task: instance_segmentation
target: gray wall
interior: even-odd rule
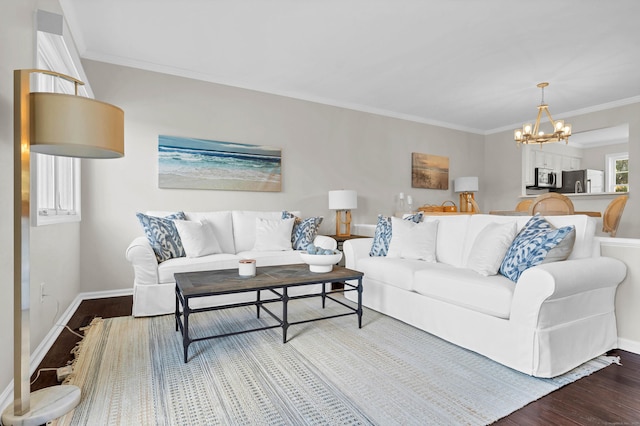
[[[621,144],[616,144],[601,146],[583,150],[582,164],[580,168],[600,170],[606,171],[605,162],[606,155],[611,154],[625,152],[629,150],[629,143],[623,143]]]
[[[328,210],[327,191],[334,189],[355,189],[358,193],[358,208],[352,212],[354,223],[375,223],[378,213],[393,213],[395,197],[400,191],[412,195],[417,205],[458,199],[451,185],[448,191],[411,188],[411,152],[417,152],[450,157],[450,178],[469,175],[482,176],[484,148],[482,136],[283,97],[86,60],[83,64],[97,99],[113,103],[125,110],[125,158],[106,161],[89,161],[83,164],[83,202],[81,272],[83,291],[131,288],[133,280],[132,269],[124,257],[125,248],[135,236],[141,235],[141,228],[135,217],[136,211],[157,210],[174,210],[209,211],[231,209],[276,210],[301,210],[303,215],[324,215],[322,232],[332,234],[335,230],[335,212]],[[157,143],[160,134],[256,144],[274,145],[282,148],[282,191],[277,193],[229,191],[158,189]]]

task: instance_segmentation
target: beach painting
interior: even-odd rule
[[[200,189],[281,192],[281,149],[276,147],[170,136],[160,135],[158,138],[159,188],[182,189]]]
[[[449,181],[449,159],[448,157],[416,153],[412,153],[412,188],[421,188],[447,190]]]

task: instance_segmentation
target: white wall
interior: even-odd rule
[[[624,152],[628,152],[629,148],[629,143],[622,143],[620,144],[616,144],[601,146],[583,150],[583,154],[581,168],[589,169],[602,170],[606,172],[606,155],[611,154]]]
[[[411,152],[417,152],[450,157],[450,179],[463,175],[483,175],[483,137],[462,132],[251,91],[85,60],[84,67],[97,99],[115,104],[125,110],[125,158],[105,161],[88,161],[83,164],[83,218],[81,228],[82,254],[82,291],[131,288],[133,277],[131,268],[124,256],[125,248],[135,236],[142,234],[134,212],[150,210],[213,210],[236,209],[271,210],[301,210],[304,215],[324,215],[323,233],[335,233],[335,213],[327,209],[327,191],[334,189],[355,189],[359,193],[358,209],[353,211],[353,221],[374,223],[378,213],[391,214],[395,195],[400,192],[411,194],[418,204],[437,203],[456,198],[451,185],[449,191],[411,188]],[[267,144],[282,147],[282,192],[276,193],[231,191],[158,189],[157,143],[160,134],[256,144]]]
[[[13,370],[13,209],[13,69],[34,68],[35,61],[34,14],[37,8],[60,14],[57,1],[33,0],[2,0],[0,4],[0,87],[0,204],[5,206],[0,223],[0,270],[2,274],[0,281],[0,323],[4,325],[0,329],[0,372],[0,391],[11,382]],[[30,339],[32,351],[38,346],[54,325],[57,313],[63,313],[80,291],[79,247],[80,241],[80,226],[75,224],[31,228],[30,238],[31,252],[30,260],[31,270],[31,303],[30,310],[31,322]],[[45,282],[45,290],[49,295],[41,305],[39,298],[40,282]]]

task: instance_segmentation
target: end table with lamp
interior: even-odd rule
[[[328,192],[328,206],[330,210],[336,210],[336,237],[350,237],[351,214],[351,210],[357,208],[357,192],[354,190],[333,190]],[[343,220],[341,213],[344,212],[345,219]],[[344,224],[344,231],[342,230],[343,226]]]

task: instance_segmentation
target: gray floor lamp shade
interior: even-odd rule
[[[59,417],[74,408],[80,401],[80,389],[75,386],[63,385],[50,387],[30,393],[30,320],[29,316],[30,266],[29,228],[30,222],[30,152],[81,158],[116,158],[124,156],[124,112],[115,106],[77,95],[77,87],[84,83],[70,76],[46,70],[14,70],[14,401],[2,414],[3,425],[40,425]],[[74,82],[76,95],[30,92],[30,76],[34,73],[45,73]]]

